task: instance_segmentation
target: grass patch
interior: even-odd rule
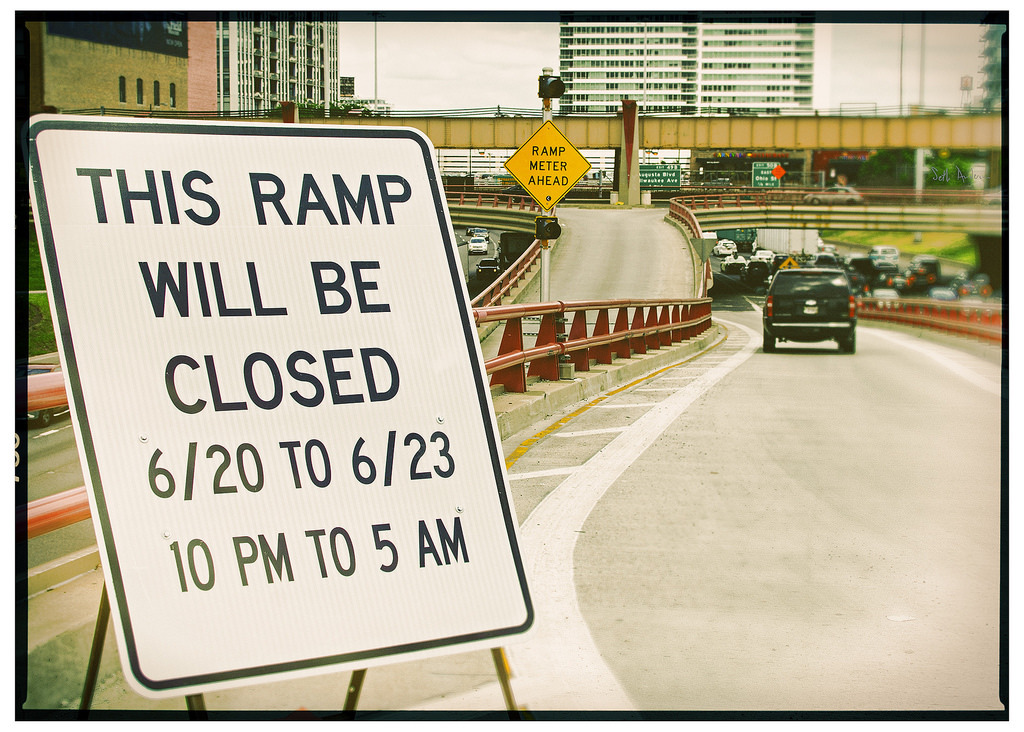
[[[28,266],[28,290],[45,290],[45,281],[41,259],[41,255],[36,237],[34,226],[29,226],[29,237],[27,258]]]
[[[27,280],[28,340],[27,347],[29,356],[33,356],[55,352],[57,347],[49,301],[47,296],[41,256],[34,227],[29,226],[27,258]]]
[[[821,238],[846,244],[865,247],[880,246],[892,246],[909,255],[928,254],[956,261],[971,267],[977,267],[976,251],[967,234],[946,232],[922,232],[920,242],[915,241],[913,232],[890,231],[886,232],[869,231],[821,230]]]
[[[32,356],[55,352],[57,347],[48,297],[45,293],[32,293],[28,295],[28,318],[29,322],[28,355]]]

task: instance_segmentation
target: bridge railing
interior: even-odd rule
[[[691,210],[691,206],[686,204],[691,202],[684,201],[684,198],[675,198],[670,200],[668,217],[681,223],[688,231],[692,238],[699,239],[702,235],[702,229],[698,220]]]
[[[541,249],[541,242],[535,239],[522,255],[514,262],[489,286],[475,297],[471,302],[472,307],[486,307],[499,305],[526,276],[532,268],[538,261]]]
[[[642,354],[686,340],[699,334],[711,326],[711,298],[685,300],[625,300],[558,302],[502,306],[473,309],[477,325],[498,321],[505,323],[497,356],[485,362],[486,372],[491,375],[491,386],[503,386],[508,392],[525,392],[529,376],[551,381],[559,380],[559,365],[563,358],[581,372],[589,371],[591,359],[600,364],[611,364],[614,357],[629,358],[632,353]],[[524,347],[523,319],[541,317],[534,346]]]
[[[1003,341],[1003,308],[1001,304],[991,303],[975,303],[936,301],[920,298],[883,299],[867,297],[858,300],[858,317],[867,320],[881,321],[934,330],[998,344]]]
[[[820,192],[822,188],[801,187],[761,188],[749,187],[713,188],[707,190],[689,190],[670,200],[691,208],[704,209],[749,206],[790,205],[814,205],[802,203],[806,195]],[[996,194],[966,186],[947,190],[928,189],[920,191],[904,188],[855,188],[867,205],[907,206],[911,205],[934,206],[988,206],[997,207],[1002,201]]]

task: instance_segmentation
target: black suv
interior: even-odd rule
[[[911,261],[904,275],[906,279],[906,289],[910,291],[927,290],[940,284],[940,262],[936,257],[929,255],[917,255]]]
[[[775,352],[776,340],[802,342],[837,341],[842,352],[855,353],[857,305],[847,274],[842,269],[820,268],[799,268],[776,271],[767,292],[763,312],[763,350],[767,353]]]

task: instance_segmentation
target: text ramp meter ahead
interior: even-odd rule
[[[549,119],[506,161],[505,168],[543,209],[550,210],[584,177],[592,166],[586,159]]]
[[[527,631],[533,619],[494,412],[434,152],[425,136],[412,129],[116,120],[42,115],[31,120],[27,138],[34,208],[68,392],[125,675],[147,697],[171,696],[499,645],[498,639]]]

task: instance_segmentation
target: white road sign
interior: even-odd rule
[[[533,618],[498,434],[449,216],[429,141],[414,129],[118,120],[61,116],[33,117],[27,139],[34,209],[70,401],[125,674],[142,694],[158,698],[502,644],[496,639],[528,630]]]

